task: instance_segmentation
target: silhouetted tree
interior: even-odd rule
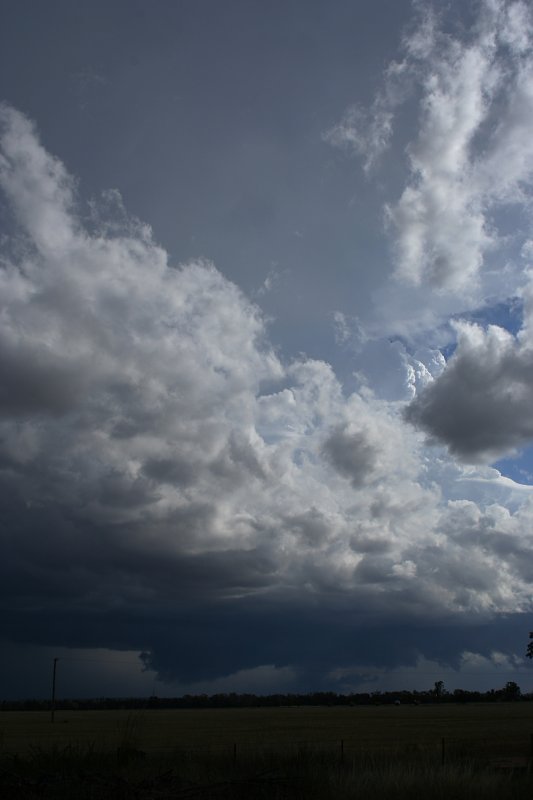
[[[504,691],[506,700],[518,700],[521,695],[521,690],[517,683],[513,681],[507,681]]]

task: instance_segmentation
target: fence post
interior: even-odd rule
[[[533,733],[531,733],[530,736],[530,743],[529,764],[529,771],[531,771],[533,767]]]
[[[344,761],[344,741],[345,740],[341,739],[340,744],[340,759],[341,765]]]
[[[445,739],[446,738],[442,737],[441,742],[441,764],[444,765],[445,763]]]
[[[236,765],[237,755],[237,745],[235,742],[233,745],[233,763],[234,767]]]

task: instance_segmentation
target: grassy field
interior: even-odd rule
[[[506,704],[352,707],[313,707],[261,709],[106,711],[58,712],[53,725],[48,714],[40,712],[0,712],[0,796],[14,800],[129,800],[181,800],[197,798],[204,800],[361,800],[406,800],[410,798],[432,800],[529,800],[533,794],[533,779],[529,762],[533,728],[533,703]]]
[[[232,749],[235,743],[239,751],[252,748],[281,750],[305,745],[333,749],[339,747],[342,739],[346,751],[386,751],[412,747],[440,749],[443,737],[449,749],[461,743],[479,744],[506,754],[528,754],[533,733],[533,703],[499,703],[458,705],[453,704],[410,706],[309,707],[258,709],[103,711],[57,711],[54,724],[50,724],[50,714],[43,712],[1,712],[0,717],[0,751],[22,754],[31,746],[97,745],[102,749],[113,749],[127,744],[149,753],[188,749]]]

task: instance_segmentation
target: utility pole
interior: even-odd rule
[[[56,679],[57,663],[59,659],[57,656],[53,660],[53,669],[52,686],[51,709],[51,722],[54,723],[55,710],[56,692]]]

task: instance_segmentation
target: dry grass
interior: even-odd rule
[[[323,749],[337,749],[342,739],[347,752],[412,750],[427,749],[439,750],[443,737],[449,750],[459,750],[463,744],[484,740],[483,748],[494,748],[502,756],[528,754],[530,738],[533,733],[533,703],[502,703],[498,704],[404,706],[321,707],[224,709],[208,710],[80,711],[56,712],[56,721],[52,726],[47,712],[0,712],[0,743],[4,752],[23,754],[30,745],[63,747],[70,744],[87,745],[96,741],[102,749],[116,749],[126,737],[136,747],[148,753],[168,752],[184,748],[193,749],[228,750],[236,743],[239,750],[275,747],[282,750],[305,743],[318,745]]]
[[[172,798],[293,798],[302,800],[403,799],[413,797],[464,800],[521,800],[532,796],[533,782],[527,764],[533,726],[533,708],[527,703],[462,706],[240,709],[121,712],[59,712],[52,726],[48,714],[28,712],[1,712],[3,751],[0,761],[0,796],[13,800],[46,799],[107,800],[125,798],[164,800]],[[442,764],[442,738],[445,742],[445,760]]]
[[[500,773],[468,763],[441,765],[422,756],[398,758],[391,755],[348,757],[341,761],[337,755],[303,748],[290,754],[270,751],[243,755],[236,764],[221,754],[185,752],[141,758],[132,750],[127,758],[91,747],[68,747],[47,749],[33,748],[25,758],[4,758],[0,766],[0,796],[16,800],[29,800],[37,797],[43,800],[117,800],[129,798],[160,800],[195,798],[238,800],[246,798],[310,800],[382,800],[404,800],[415,797],[462,800],[530,800],[533,783],[529,772]]]

